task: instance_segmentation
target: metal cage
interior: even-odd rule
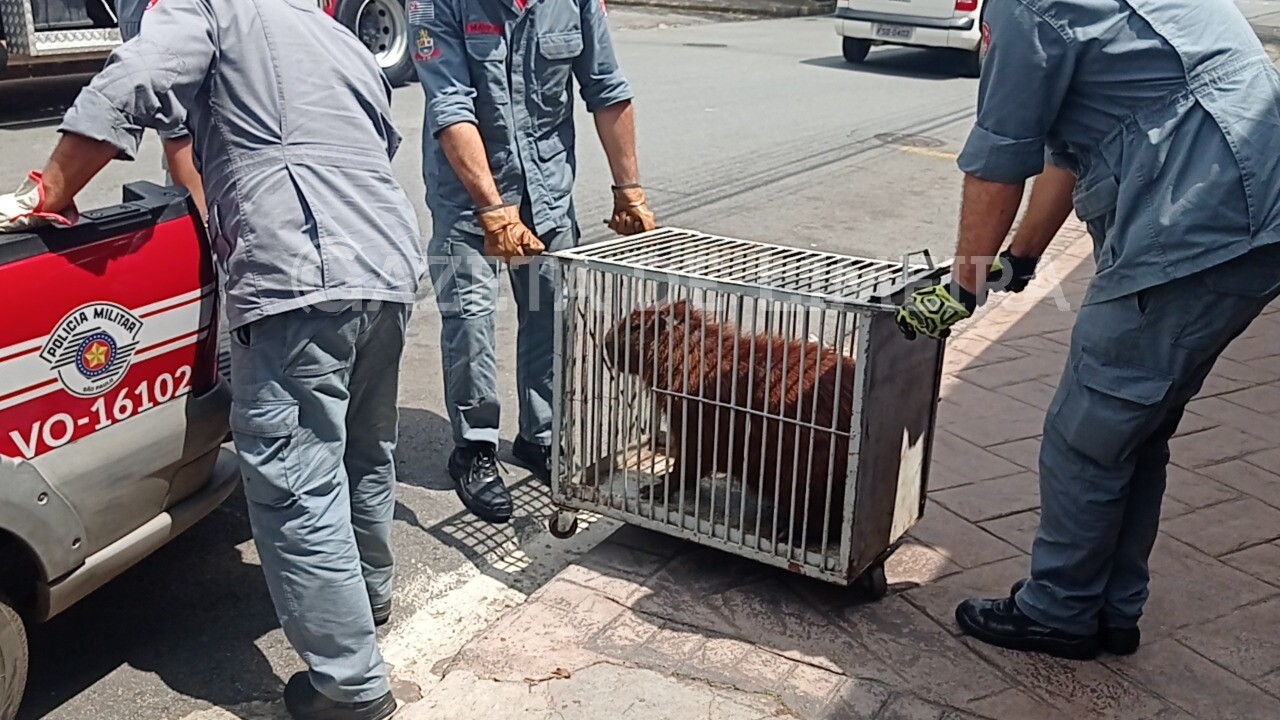
[[[861,581],[884,593],[883,563],[899,539],[922,516],[945,344],[925,339],[907,342],[895,324],[896,299],[912,288],[939,280],[947,270],[931,263],[880,261],[665,228],[639,235],[547,254],[555,266],[559,319],[555,347],[553,458],[551,531],[560,538],[574,534],[577,511],[586,511],[693,541],[843,586]]]

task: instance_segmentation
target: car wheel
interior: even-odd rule
[[[844,59],[851,63],[860,63],[865,60],[871,48],[871,44],[869,41],[844,37],[842,46]]]
[[[339,0],[334,16],[339,22],[352,31],[372,54],[392,86],[399,87],[409,83],[415,75],[408,26],[403,4],[395,0]]]
[[[978,48],[967,53],[965,57],[963,72],[966,77],[977,78],[981,76],[982,69],[985,62],[986,52],[980,43]]]
[[[0,594],[0,720],[13,720],[17,714],[25,690],[28,671],[28,643],[23,621],[7,598]]]

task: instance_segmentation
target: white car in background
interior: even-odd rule
[[[983,0],[838,0],[835,18],[836,33],[843,38],[843,57],[851,63],[862,63],[873,46],[880,45],[944,49],[963,53],[964,61],[962,71],[969,76],[979,76],[985,55],[982,22]]]

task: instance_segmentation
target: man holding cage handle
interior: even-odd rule
[[[1034,543],[1029,578],[1015,582],[1004,598],[966,600],[955,609],[963,631],[990,645],[1075,659],[1136,652],[1140,642],[1138,624],[1149,594],[1149,557],[1156,542],[1170,446],[1187,404],[1199,392],[1219,356],[1280,293],[1280,74],[1245,19],[1230,0],[989,0],[984,17],[984,36],[990,42],[980,86],[977,121],[958,162],[965,175],[953,294],[941,286],[920,290],[902,304],[897,317],[905,335],[941,338],[982,303],[994,274],[982,270],[1013,224],[1027,179],[1038,174],[1024,224],[1000,265],[1016,257],[1014,275],[1025,275],[1073,207],[1093,238],[1097,268],[1075,321],[1063,375],[1047,411],[1040,451],[1041,520]]]
[[[576,174],[573,79],[593,119],[613,176],[613,213],[607,224],[622,236],[654,229],[655,221],[638,180],[631,87],[617,65],[602,0],[469,0],[408,0],[406,10],[416,51],[413,59],[427,99],[423,138],[424,175],[434,227],[429,245],[429,267],[442,320],[441,341],[446,401],[455,448],[448,459],[448,470],[462,503],[482,520],[504,523],[513,515],[512,497],[498,470],[499,414],[494,328],[499,286],[499,261],[507,262],[518,314],[516,377],[519,401],[519,431],[511,450],[517,460],[545,483],[550,480],[555,298],[550,264],[537,261],[539,252],[577,246],[581,235],[571,196]]]

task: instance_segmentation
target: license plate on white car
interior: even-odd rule
[[[890,25],[877,24],[874,29],[874,33],[876,37],[894,40],[909,40],[912,36],[913,32],[913,28],[908,26]]]

